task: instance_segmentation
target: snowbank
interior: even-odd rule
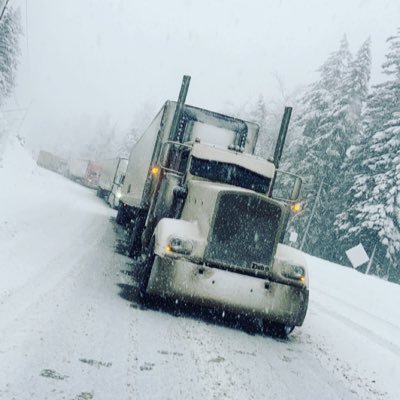
[[[389,322],[394,321],[400,330],[400,285],[383,280],[375,276],[363,274],[354,269],[346,267],[323,260],[311,256],[307,256],[310,267],[311,280],[310,285],[311,293],[313,290],[322,291],[327,296],[334,298],[339,298],[342,302],[346,302],[349,306],[358,308],[363,310],[369,315],[376,319],[383,320]],[[398,337],[398,343],[400,347],[400,337]]]
[[[37,166],[35,161],[16,137],[8,145],[4,154],[0,171],[1,192],[0,197],[0,301],[4,291],[7,292],[26,283],[34,276],[40,274],[56,251],[57,244],[73,237],[79,238],[79,222],[86,218],[94,213],[107,214],[108,210],[102,206],[101,202],[93,202],[94,192],[50,171]],[[80,203],[76,203],[77,199],[82,199]]]
[[[353,269],[328,262],[311,256],[307,256],[310,270],[310,307],[302,330],[310,339],[310,350],[316,354],[322,364],[333,374],[347,382],[351,388],[364,399],[389,399],[396,400],[400,398],[400,388],[398,384],[400,373],[400,286],[369,275],[365,275]]]

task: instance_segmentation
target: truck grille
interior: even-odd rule
[[[220,194],[216,207],[216,212],[211,229],[205,256],[207,264],[252,275],[267,275],[271,263],[281,215],[281,208],[255,195],[225,192]]]

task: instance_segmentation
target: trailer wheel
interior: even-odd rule
[[[140,301],[144,301],[146,298],[146,293],[149,280],[154,261],[155,260],[154,245],[155,242],[153,237],[150,243],[149,247],[144,256],[143,254],[139,265],[138,266],[139,270],[137,283],[138,283]]]
[[[278,338],[286,339],[289,335],[294,329],[295,327],[291,325],[282,324],[280,323],[276,323],[268,321],[264,321],[263,326],[263,330],[265,334]]]

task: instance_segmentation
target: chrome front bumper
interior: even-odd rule
[[[167,298],[178,299],[179,301],[211,307],[216,307],[222,310],[243,314],[270,321],[295,326],[301,326],[306,315],[309,294],[308,289],[295,287],[254,277],[192,263],[184,259],[177,259],[156,257],[152,270],[147,290],[148,294]]]

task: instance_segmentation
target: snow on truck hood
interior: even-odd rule
[[[275,170],[274,164],[261,158],[256,156],[230,150],[211,145],[198,143],[194,143],[193,146],[192,155],[197,158],[205,160],[211,160],[238,165],[260,175],[271,178],[274,176]]]
[[[301,251],[297,249],[287,245],[280,243],[278,243],[276,255],[276,258],[282,260],[282,261],[286,261],[294,265],[300,265],[306,268],[307,268],[307,261],[304,253]]]

